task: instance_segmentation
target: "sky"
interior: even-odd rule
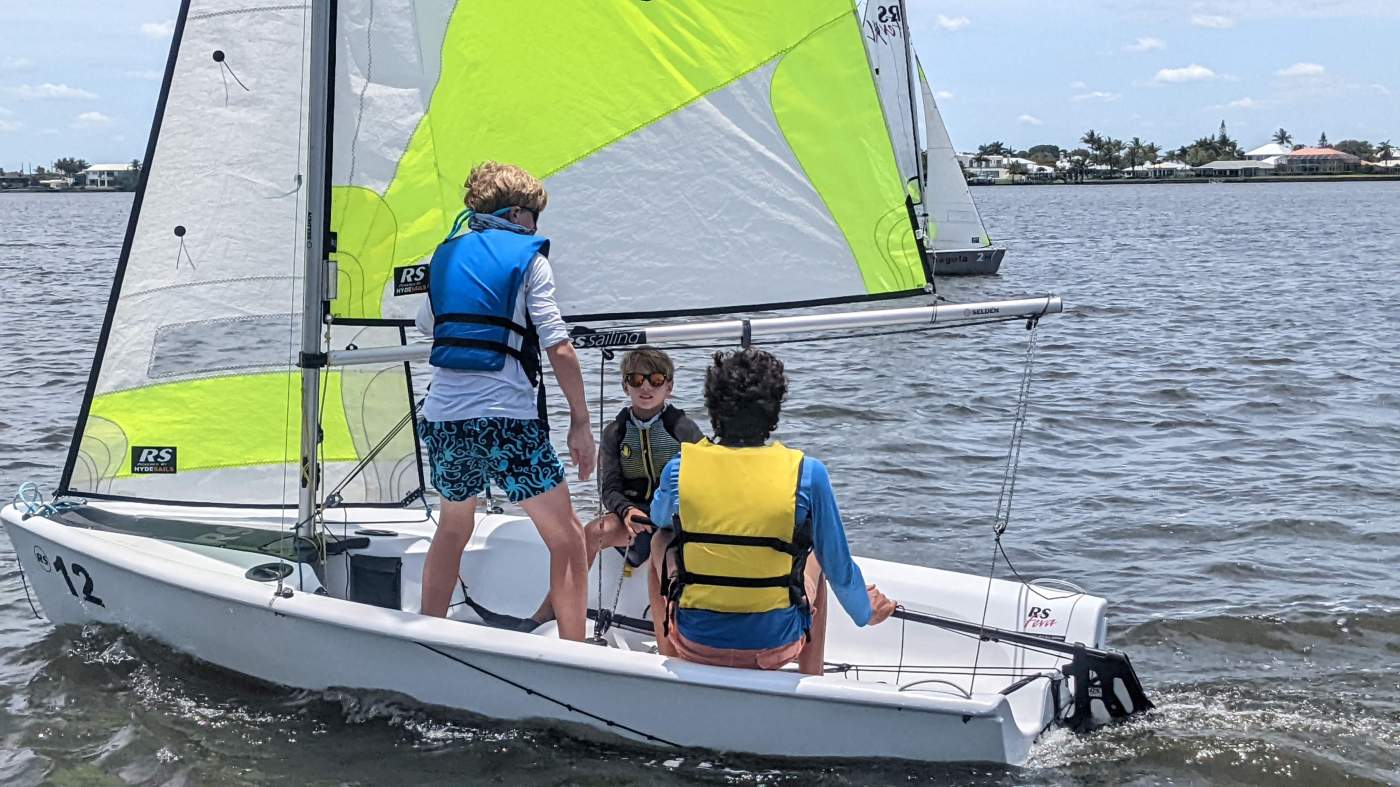
[[[1127,140],[1135,135],[1169,150],[1216,131],[1224,119],[1231,135],[1248,148],[1264,144],[1279,126],[1291,131],[1296,142],[1313,144],[1324,130],[1330,139],[1400,140],[1400,0],[1060,0],[907,0],[912,34],[956,147],[965,151],[995,140],[1021,150],[1042,142],[1073,147],[1087,129]],[[95,163],[123,163],[143,155],[179,0],[0,0],[0,26],[7,44],[0,52],[0,169],[13,170],[71,155]]]

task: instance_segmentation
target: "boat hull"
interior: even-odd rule
[[[642,651],[563,641],[366,605],[313,592],[321,583],[309,572],[293,571],[279,595],[277,583],[248,580],[244,564],[209,557],[210,548],[189,549],[150,538],[73,527],[38,515],[24,518],[11,506],[2,516],[29,583],[48,618],[57,624],[104,624],[122,627],[218,666],[270,682],[308,690],[344,688],[398,692],[428,705],[451,707],[499,719],[586,726],[641,743],[777,756],[1023,763],[1038,735],[1050,725],[1058,681],[1048,677],[1006,694],[979,691],[971,697],[922,689],[905,691],[881,681],[851,680],[848,675],[805,677],[792,672],[758,672],[698,665]],[[879,576],[886,563],[862,560],[867,577],[910,594],[906,583],[922,577]],[[902,636],[897,628],[879,626],[888,640]],[[1092,615],[1080,624],[1101,628]]]
[[[977,249],[947,250],[935,250],[935,276],[991,275],[998,272],[1006,251],[1004,248],[979,248]]]

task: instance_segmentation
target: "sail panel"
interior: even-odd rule
[[[294,365],[299,336],[306,211],[304,182],[307,127],[309,7],[298,4],[251,6],[230,0],[190,0],[181,9],[157,117],[89,387],[60,489],[66,493],[163,501],[250,505],[295,505],[298,483],[300,384]],[[328,375],[323,422],[328,480],[340,477],[409,410],[409,389],[403,364],[391,367],[398,380],[391,392],[382,382],[383,368]],[[360,482],[347,492],[346,501],[376,503],[401,499],[407,491]],[[385,343],[400,341],[396,331],[378,338]],[[415,445],[406,449],[416,466]]]
[[[910,63],[911,47],[907,37],[907,22],[904,18],[904,3],[885,0],[867,0],[862,21],[862,33],[867,54],[899,168],[906,182],[918,182],[920,175],[919,154],[916,138],[917,119],[914,115],[913,87],[910,81],[913,70]]]
[[[516,163],[545,180],[552,199],[540,230],[552,238],[561,305],[567,315],[682,313],[735,309],[758,303],[856,299],[922,289],[921,267],[907,262],[914,244],[883,227],[883,217],[903,200],[902,181],[866,62],[851,0],[819,0],[798,4],[763,4],[730,0],[674,0],[664,3],[573,1],[547,4],[457,3],[447,20],[436,66],[430,49],[402,45],[409,39],[342,22],[340,51],[347,75],[337,79],[336,134],[354,133],[354,171],[338,135],[332,223],[338,233],[341,293],[332,311],[341,318],[409,317],[421,297],[393,296],[393,269],[426,261],[462,207],[463,180],[472,165],[488,158]],[[728,178],[696,177],[688,159],[751,161],[759,169]],[[850,116],[848,124],[816,122],[802,106],[829,88],[853,105],[822,104],[822,114]],[[850,152],[811,142],[820,129],[843,125]],[[358,161],[395,161],[387,186]],[[411,134],[404,135],[405,111],[429,96]],[[684,281],[688,289],[633,287],[632,281]],[[850,180],[878,184],[857,189],[870,202],[854,208]],[[410,4],[422,40],[439,40],[420,29],[429,21]],[[804,51],[838,59],[818,69]],[[386,2],[375,13],[393,18],[395,3]],[[763,96],[758,86],[769,72],[772,95]],[[416,70],[420,80],[411,88],[401,78]],[[394,84],[379,85],[381,73],[396,75]],[[835,85],[808,82],[822,77],[843,80]],[[772,173],[778,181],[766,187],[761,176]],[[758,268],[765,276],[748,287]],[[734,175],[733,161],[719,169]]]
[[[924,117],[927,167],[924,206],[928,224],[926,231],[934,250],[954,250],[989,247],[991,242],[974,202],[934,96],[921,64],[918,69]]]

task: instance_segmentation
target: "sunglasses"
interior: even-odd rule
[[[644,382],[649,382],[654,388],[658,388],[664,385],[669,379],[667,374],[660,372],[653,372],[649,374],[635,373],[624,374],[623,378],[625,383],[633,387],[641,387]]]

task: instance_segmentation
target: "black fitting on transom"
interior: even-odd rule
[[[328,354],[321,352],[314,353],[300,352],[298,356],[298,367],[306,369],[313,369],[328,367]]]

